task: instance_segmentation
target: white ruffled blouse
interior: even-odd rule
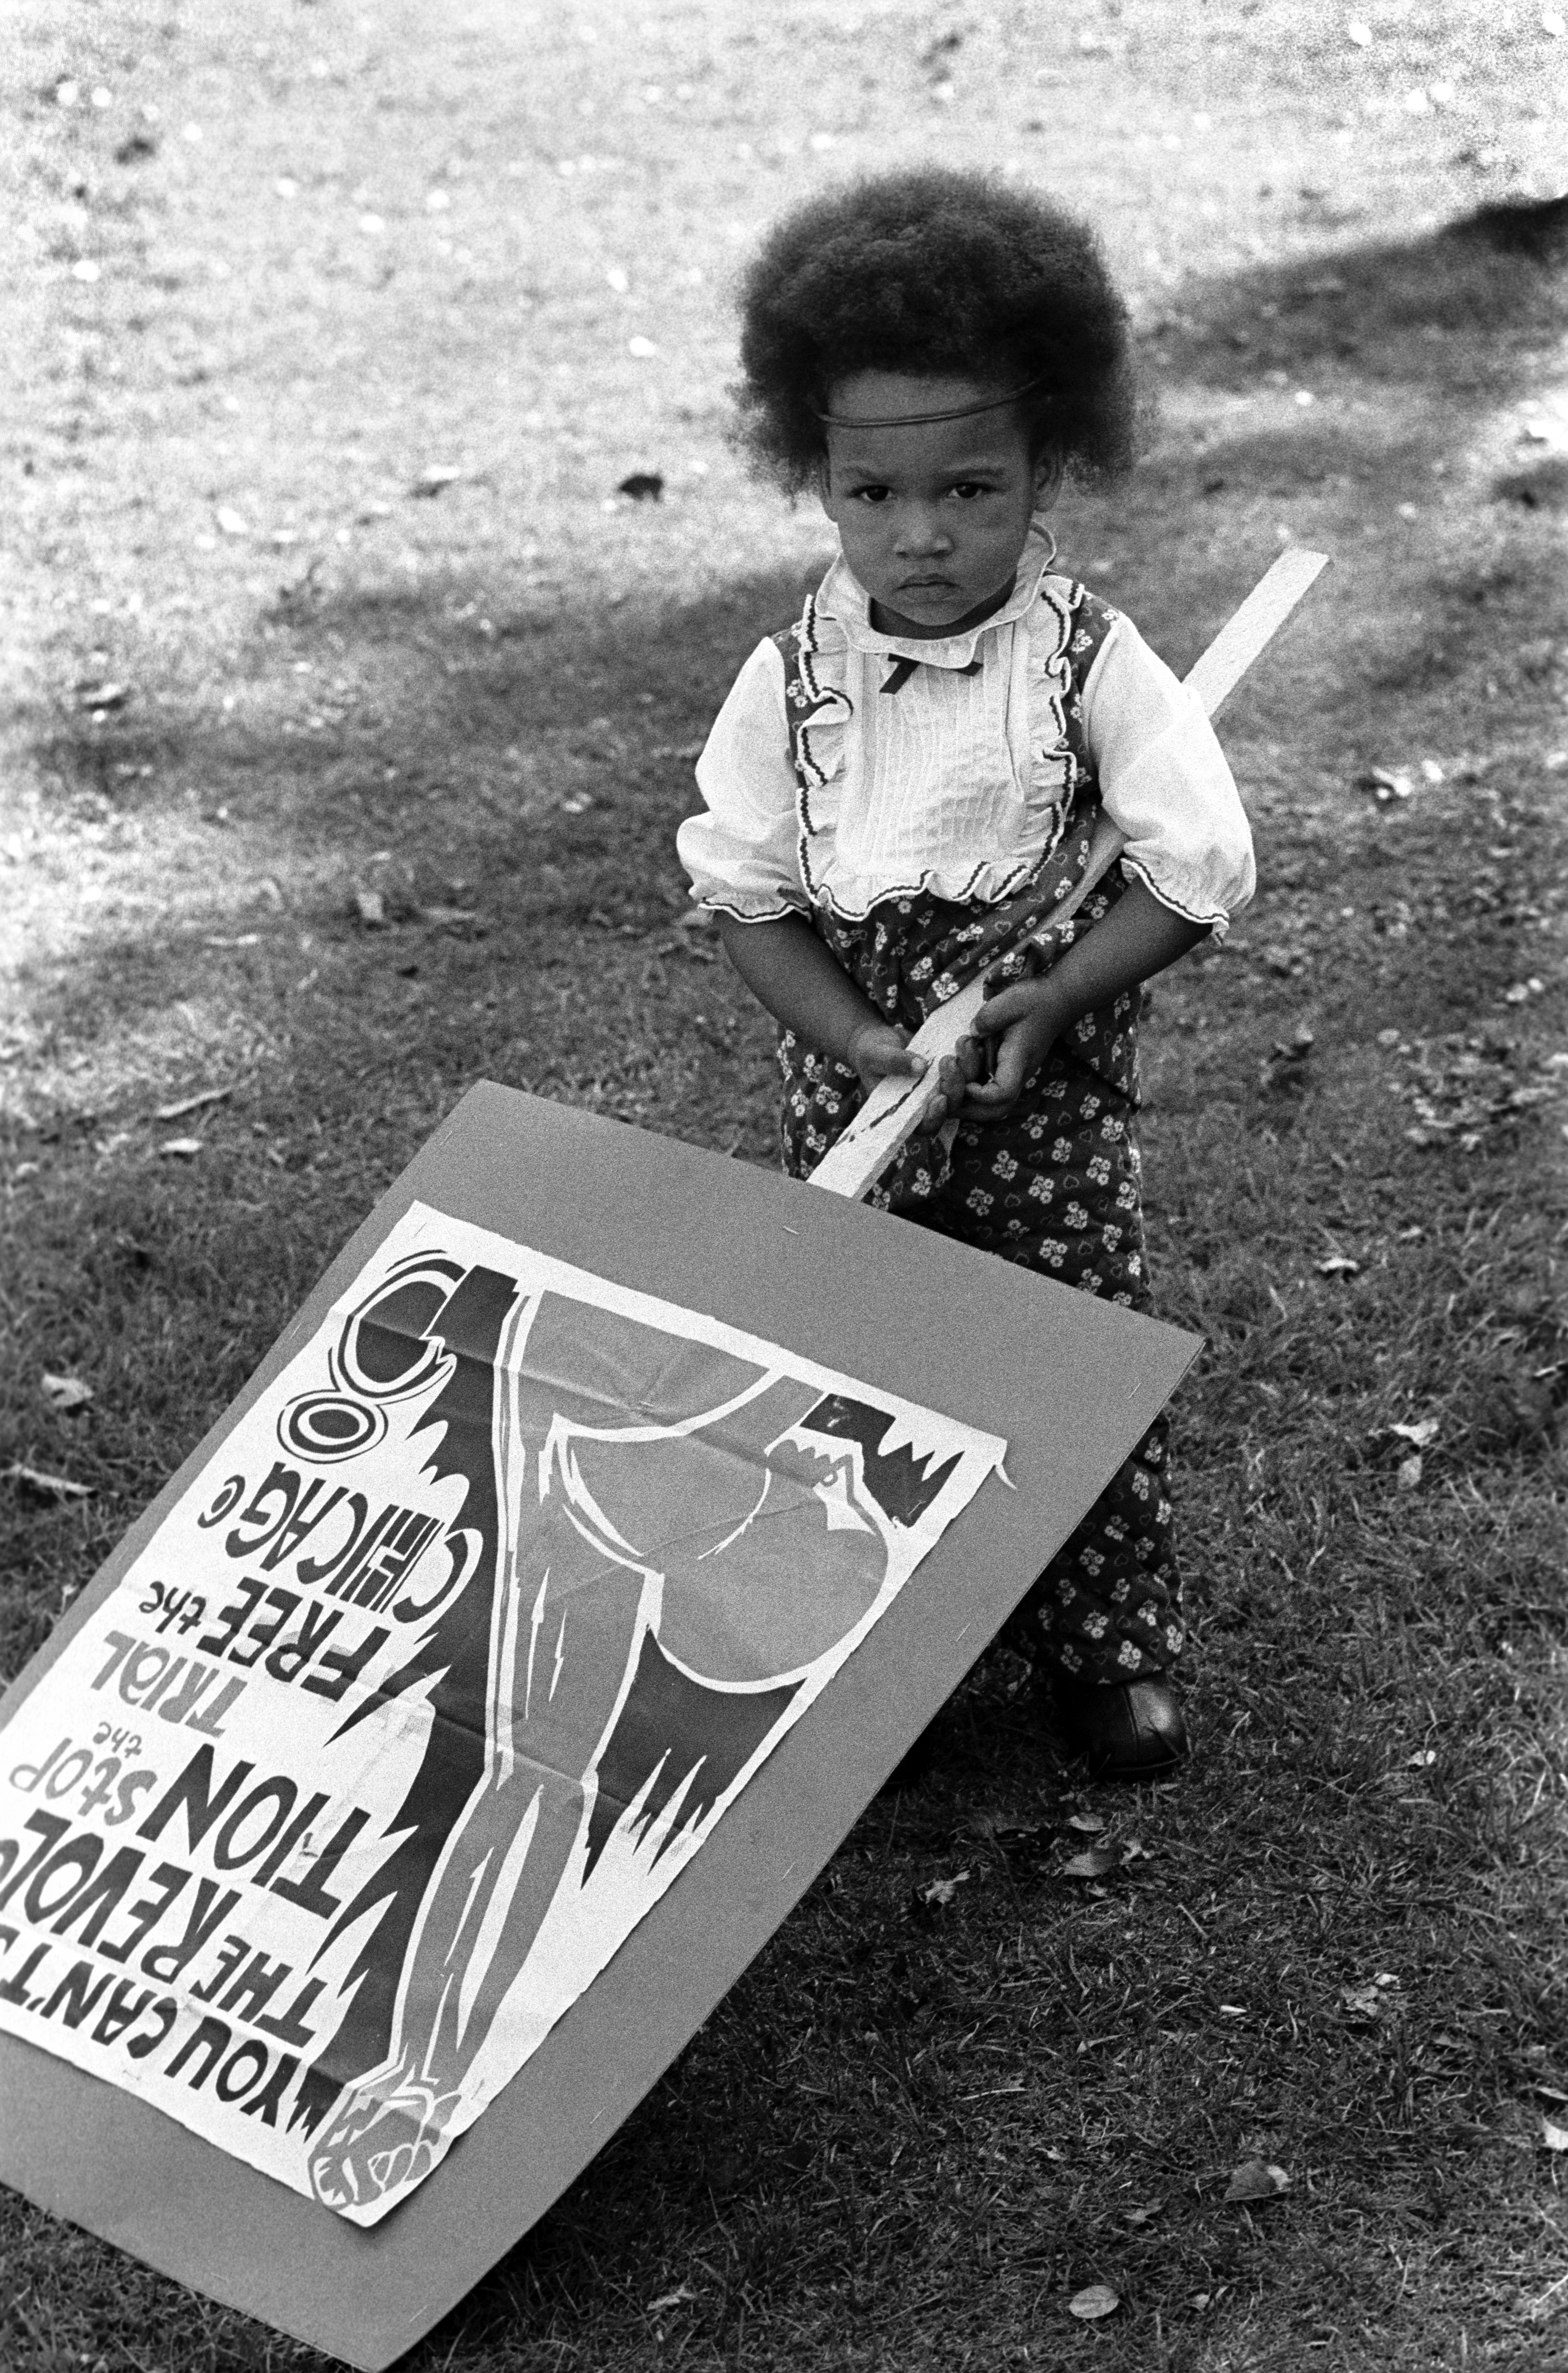
[[[695,770],[705,810],[680,824],[677,845],[699,903],[752,922],[823,904],[843,919],[860,919],[882,900],[928,891],[946,900],[995,903],[1021,885],[1062,829],[1076,765],[1064,730],[1074,619],[1070,579],[1048,573],[1032,545],[1010,602],[976,629],[939,639],[907,639],[878,633],[870,623],[868,596],[840,557],[816,593],[807,679],[825,698],[800,733],[805,785],[796,780],[786,719],[784,662],[774,640],[762,640],[744,665],[714,723]],[[1250,833],[1230,770],[1202,708],[1124,617],[1116,613],[1082,688],[1083,733],[1107,812],[1129,842],[1121,862],[1166,906],[1220,932],[1256,888]],[[897,660],[915,662],[893,691],[884,689]]]

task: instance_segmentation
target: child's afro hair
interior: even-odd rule
[[[1092,231],[1045,197],[986,174],[931,168],[870,177],[808,201],[775,225],[743,276],[739,440],[791,491],[809,485],[827,448],[819,412],[834,384],[863,369],[964,376],[1010,385],[1040,380],[1020,405],[1033,452],[1053,450],[1076,475],[1094,482],[1118,475],[1133,458],[1137,410],[1126,315]]]

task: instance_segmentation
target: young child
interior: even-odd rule
[[[1255,887],[1249,829],[1230,773],[1203,713],[1126,619],[1053,566],[1045,517],[1066,471],[1103,482],[1131,462],[1134,409],[1126,317],[1091,233],[1048,200],[981,175],[933,170],[880,176],[805,204],[770,234],[744,281],[739,399],[746,442],[789,490],[818,493],[842,549],[796,623],[757,647],[724,704],[696,770],[706,810],[680,826],[679,852],[741,976],[780,1023],[784,1166],[807,1176],[882,1076],[923,1072],[905,1042],[933,1007],[989,965],[991,997],[959,1054],[933,1079],[919,1136],[875,1197],[911,1219],[1133,1308],[1148,1308],[1135,1134],[1142,984],[1226,922]],[[1013,1632],[1044,1666],[1068,1746],[1099,1776],[1148,1777],[1188,1751],[1180,1704],[1165,1679],[1183,1643],[1162,1415],[1037,1584]],[[1129,836],[1122,862],[1040,953],[1007,957],[1079,879],[1099,808]]]

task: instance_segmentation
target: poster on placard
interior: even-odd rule
[[[309,1337],[236,1424],[7,1724],[0,1779],[0,2028],[145,2100],[211,2143],[360,2226],[373,2225],[418,2186],[581,1995],[707,1840],[767,1758],[870,1632],[923,1557],[1003,1462],[1000,1438],[417,1202],[391,1229]]]

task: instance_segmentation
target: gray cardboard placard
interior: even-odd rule
[[[238,1397],[131,1530],[0,1703],[7,1718],[120,1576],[199,1468],[413,1201],[420,1201],[626,1285],[689,1307],[1007,1439],[1007,1480],[982,1488],[821,1698],[770,1757],[695,1859],[436,2171],[380,2225],[364,2230],[250,2168],[139,2100],[13,2037],[0,2035],[0,2180],[192,2286],[370,2373],[410,2348],[557,2200],[691,2039],[830,1857],[858,1816],[1151,1422],[1197,1353],[1197,1338],[860,1204],[682,1144],[487,1082],[468,1093],[348,1243]]]

